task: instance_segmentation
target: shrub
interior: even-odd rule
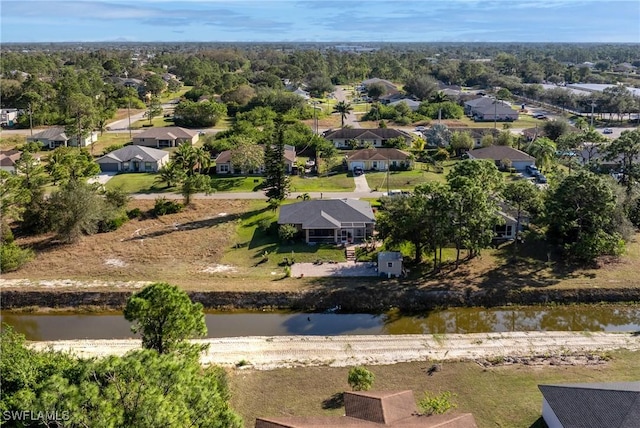
[[[110,219],[100,220],[98,223],[98,227],[97,229],[98,233],[105,233],[117,230],[120,227],[129,220],[128,215],[124,214]]]
[[[141,210],[139,208],[135,208],[130,210],[126,213],[128,218],[131,219],[137,218],[141,218],[143,214]]]
[[[439,148],[436,153],[432,156],[435,161],[440,162],[445,161],[449,159],[449,153],[446,149],[442,148]]]
[[[451,401],[456,395],[448,391],[446,391],[438,395],[433,395],[426,391],[425,392],[423,398],[418,401],[418,406],[424,415],[442,414],[453,408],[457,408],[457,405]]]
[[[152,215],[159,216],[181,212],[184,207],[181,203],[170,200],[168,200],[164,197],[156,198],[154,207],[151,211]]]
[[[348,378],[348,382],[351,387],[353,391],[365,391],[370,390],[375,379],[375,375],[370,371],[364,367],[360,366],[356,366],[349,370]]]
[[[13,242],[8,243],[3,243],[0,249],[0,272],[6,272],[18,270],[23,265],[34,258],[34,252],[30,249],[23,249]]]
[[[291,277],[291,267],[287,265],[287,266],[284,267],[284,273],[287,278]]]
[[[258,225],[258,229],[261,231],[266,234],[270,234],[272,225],[272,221],[269,219],[264,218],[266,219],[263,219],[259,220]]]
[[[285,225],[281,225],[278,231],[278,235],[279,237],[282,242],[288,242],[293,241],[298,233],[298,231],[295,226],[294,226],[290,224],[283,224]]]

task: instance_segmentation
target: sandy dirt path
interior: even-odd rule
[[[260,370],[266,370],[282,367],[311,366],[349,366],[361,364],[376,365],[415,361],[438,361],[503,357],[518,357],[551,354],[556,355],[601,352],[617,349],[640,350],[640,336],[626,333],[544,332],[514,332],[510,333],[495,333],[428,335],[358,336],[297,336],[220,338],[195,341],[209,344],[209,350],[201,359],[203,364],[214,364],[233,367],[242,361],[244,366]],[[140,342],[136,340],[80,340],[71,341],[33,342],[32,347],[39,349],[51,348],[62,351],[69,351],[81,357],[102,357],[110,354],[121,355],[131,350],[139,348]]]

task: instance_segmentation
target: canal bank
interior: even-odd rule
[[[195,342],[210,345],[201,357],[201,363],[267,370],[283,367],[326,366],[380,365],[415,361],[434,362],[462,360],[466,359],[503,361],[512,358],[533,357],[553,365],[576,364],[575,356],[585,356],[584,364],[594,363],[608,351],[619,349],[640,350],[640,336],[629,333],[519,332],[509,333],[494,333],[443,335],[357,336],[300,336],[224,338],[200,340]],[[75,340],[31,343],[32,347],[42,350],[51,349],[72,353],[80,357],[103,357],[109,355],[123,355],[127,352],[140,348],[140,340]]]
[[[311,312],[321,312],[335,308],[347,313],[383,313],[394,307],[403,312],[418,313],[444,307],[490,307],[510,305],[524,305],[559,304],[640,302],[640,288],[605,288],[595,287],[576,289],[549,289],[539,288],[517,289],[494,289],[432,290],[404,287],[380,287],[362,286],[350,288],[326,288],[304,291],[270,291],[236,292],[222,291],[188,292],[192,300],[203,304],[206,309],[215,310],[287,310]],[[122,310],[129,296],[138,289],[124,289],[119,291],[76,289],[71,290],[62,288],[51,289],[40,286],[7,287],[6,282],[2,288],[2,309],[72,308],[95,307],[106,309]]]

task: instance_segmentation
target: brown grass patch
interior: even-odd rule
[[[458,406],[456,411],[473,413],[479,427],[519,427],[544,426],[535,424],[540,416],[542,395],[537,388],[537,384],[591,382],[631,381],[640,368],[640,359],[637,352],[621,351],[609,353],[613,359],[605,364],[568,366],[528,366],[519,364],[486,368],[474,362],[447,362],[441,364],[441,370],[431,376],[427,374],[428,368],[434,363],[430,361],[368,367],[375,375],[374,390],[412,390],[416,399],[422,396],[423,391],[438,393],[448,390],[456,395],[454,401]],[[348,367],[337,368],[317,367],[298,368],[265,371],[233,370],[230,374],[230,384],[232,391],[231,406],[242,415],[247,427],[255,426],[255,417],[318,416],[339,416],[344,414],[344,408],[327,405],[337,393],[350,390],[347,381]]]

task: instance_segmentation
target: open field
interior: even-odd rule
[[[317,259],[342,261],[345,253],[334,247],[310,246],[302,244],[280,245],[273,229],[261,230],[261,221],[267,225],[276,219],[277,213],[268,210],[265,201],[215,200],[198,200],[181,213],[126,222],[118,231],[84,237],[74,245],[58,245],[50,235],[17,239],[18,244],[35,248],[37,257],[18,271],[3,274],[3,279],[67,279],[87,281],[95,286],[94,281],[105,281],[108,290],[110,281],[167,281],[188,289],[207,290],[275,290],[350,289],[365,285],[379,285],[378,278],[359,278],[356,282],[351,278],[284,278],[284,269],[279,265],[285,257],[293,257],[298,262],[311,262]],[[438,274],[431,274],[427,263],[423,271],[413,268],[409,279],[386,281],[387,286],[402,289],[425,288],[433,290],[475,290],[488,292],[534,288],[557,289],[638,288],[637,273],[640,266],[640,244],[637,240],[628,244],[626,254],[618,261],[604,265],[600,268],[576,268],[565,264],[557,255],[551,254],[551,260],[544,245],[533,233],[520,248],[518,261],[511,261],[512,249],[510,245],[484,250],[481,256],[463,263],[456,269],[451,262],[454,255],[452,251],[444,251],[444,269]],[[137,207],[145,211],[153,207],[153,201],[134,200],[128,208]]]
[[[116,189],[120,189],[127,193],[152,193],[175,192],[179,190],[175,187],[167,188],[165,183],[159,183],[155,181],[158,176],[156,173],[122,173],[114,176],[105,184],[105,188],[109,190]]]
[[[427,182],[433,181],[442,182],[446,182],[446,176],[454,162],[449,161],[444,163],[442,172],[437,172],[433,167],[426,164],[416,163],[416,167],[412,170],[406,171],[391,171],[387,174],[386,172],[367,172],[365,176],[370,187],[375,190],[385,191],[387,187],[391,190],[395,189],[408,190],[413,190],[415,186]]]
[[[173,118],[166,118],[161,115],[153,118],[151,122],[152,127],[161,127],[174,126],[173,122]],[[131,124],[131,129],[143,129],[147,127],[142,125],[149,125],[149,121],[148,118],[144,118],[135,122]]]
[[[331,176],[311,177],[305,178],[297,176],[292,176],[290,190],[293,192],[316,192],[325,191],[329,192],[334,191],[353,191],[355,188],[354,178],[345,173],[340,173]]]
[[[535,365],[513,364],[484,367],[473,361],[441,363],[441,370],[428,377],[426,371],[434,362],[427,361],[368,367],[375,375],[374,390],[412,390],[416,399],[420,399],[424,391],[435,393],[449,391],[455,394],[456,411],[473,413],[479,428],[541,428],[545,426],[541,418],[542,396],[536,385],[542,384],[589,382],[636,381],[640,368],[639,352],[616,351],[607,353],[611,358],[608,362],[594,365]],[[262,371],[237,369],[230,372],[230,384],[232,391],[232,407],[242,415],[248,428],[254,426],[256,416],[317,416],[326,415],[339,416],[344,414],[344,406],[334,405],[336,394],[350,390],[347,380],[348,367],[299,367]]]

